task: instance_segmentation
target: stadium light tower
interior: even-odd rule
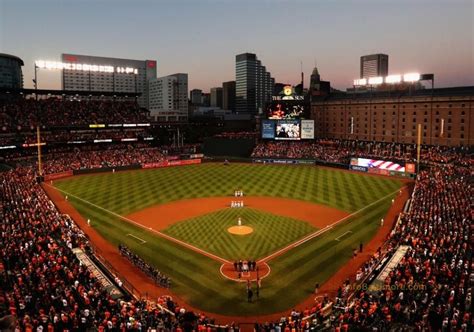
[[[37,87],[38,86],[37,83],[37,72],[38,68],[36,64],[36,61],[34,64],[34,79],[33,79],[35,91],[35,99],[38,100]]]

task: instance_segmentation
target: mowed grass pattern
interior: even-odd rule
[[[237,315],[260,315],[288,310],[312,294],[316,282],[321,284],[337,271],[343,264],[350,263],[351,251],[362,243],[366,243],[372,238],[391,204],[391,199],[397,194],[389,195],[401,187],[402,183],[395,179],[368,176],[338,170],[307,166],[281,166],[238,164],[227,166],[215,164],[201,165],[119,173],[98,174],[71,178],[53,182],[57,187],[118,214],[125,215],[152,205],[182,199],[198,197],[229,196],[229,200],[235,199],[231,196],[235,188],[242,188],[246,195],[286,197],[324,204],[350,212],[354,212],[386,196],[384,200],[374,205],[327,232],[270,261],[272,272],[263,282],[259,300],[253,303],[246,303],[246,284],[239,284],[223,278],[219,272],[220,264],[214,260],[150,233],[85,202],[70,196],[69,200],[84,217],[91,219],[92,225],[102,236],[115,245],[123,242],[146,260],[171,277],[173,281],[172,290],[188,303],[203,310],[220,314]],[[208,246],[218,239],[208,233],[201,233]],[[125,234],[133,234],[148,242],[144,244]],[[351,234],[336,241],[335,239],[350,230]],[[195,233],[199,234],[201,226],[196,222]],[[272,232],[267,239],[272,242]]]
[[[233,261],[239,259],[260,259],[312,232],[317,229],[305,222],[271,214],[248,208],[227,208],[216,212],[197,217],[173,225],[162,231],[167,234],[226,259]],[[242,224],[253,228],[253,233],[246,235],[233,235],[226,230],[232,226],[236,226],[238,217],[242,217]]]
[[[323,204],[349,212],[357,211],[400,187],[400,180],[376,177],[332,169],[309,166],[236,164],[227,165],[208,164],[185,166],[161,169],[133,171],[90,175],[55,181],[55,186],[121,215],[125,215],[153,205],[189,198],[223,196],[231,196],[235,189],[241,188],[247,196],[270,196],[297,199]]]

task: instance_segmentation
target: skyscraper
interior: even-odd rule
[[[215,88],[211,88],[210,92],[211,96],[211,107],[217,107],[222,108],[223,96],[223,88],[221,87],[213,87]]]
[[[255,115],[263,111],[266,102],[270,102],[273,89],[274,81],[270,74],[257,58],[256,54],[248,53],[244,53],[236,56],[236,111],[239,113],[249,113]]]
[[[388,55],[384,54],[373,54],[371,55],[365,55],[360,58],[360,78],[365,78],[383,76],[388,76]]]
[[[230,110],[234,112],[235,110],[236,85],[236,81],[230,81],[226,82],[223,82],[223,104],[222,108],[225,110]]]
[[[157,121],[163,122],[167,121],[171,122],[182,121],[187,121],[188,115],[188,74],[184,73],[175,74],[159,78],[154,78],[149,81],[149,105],[150,115]]]
[[[24,64],[23,60],[13,55],[6,54],[0,53],[0,88],[20,89],[23,88],[23,79],[22,68],[21,68]]]
[[[202,90],[198,89],[194,89],[190,91],[190,98],[191,104],[196,105],[201,105],[202,103]]]

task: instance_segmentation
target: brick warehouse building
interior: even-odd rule
[[[466,146],[474,144],[474,87],[458,87],[456,88],[426,89],[414,91],[378,91],[359,93],[334,93],[325,97],[314,97],[311,104],[311,118],[315,120],[315,136],[339,139],[369,140],[406,143],[417,143],[417,124],[422,124],[422,143],[431,145]]]

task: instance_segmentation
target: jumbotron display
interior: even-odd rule
[[[312,120],[287,119],[281,120],[276,120],[268,119],[262,121],[262,139],[289,140],[314,139],[314,121]]]
[[[305,98],[305,96],[296,94],[295,89],[291,86],[287,84],[279,94],[272,97],[272,102],[268,104],[266,110],[267,118],[270,119],[280,120],[283,119],[296,119],[307,118],[310,109],[309,102]]]
[[[304,101],[287,100],[281,100],[279,101],[275,101],[271,103],[267,106],[267,114],[269,119],[297,119],[305,117],[307,108]]]
[[[300,133],[300,122],[297,120],[279,120],[276,124],[276,134],[275,139],[294,140],[298,140],[301,138]]]

